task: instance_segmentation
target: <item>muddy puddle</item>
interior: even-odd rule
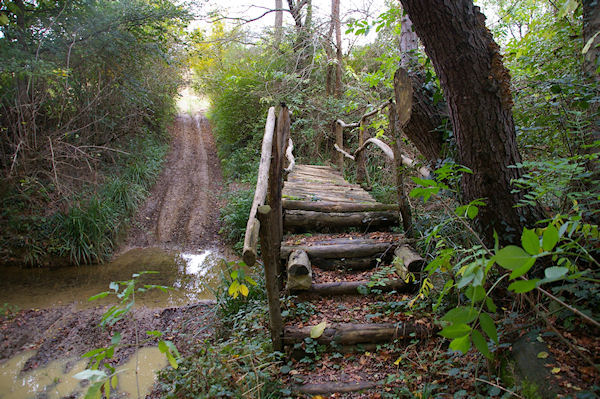
[[[43,367],[25,372],[20,372],[28,359],[34,355],[36,351],[26,351],[0,364],[0,399],[36,399],[40,398],[49,399],[57,399],[65,397],[85,397],[86,386],[73,376],[86,369],[87,361],[76,358],[56,360]],[[165,367],[168,362],[156,347],[144,347],[132,356],[127,363],[117,368],[118,378],[117,387],[110,397],[144,397],[150,392],[155,381],[155,371]],[[137,381],[135,375],[136,367],[136,361],[139,365]]]
[[[16,267],[2,269],[2,279],[0,279],[0,305],[8,306],[19,309],[34,308],[48,308],[62,305],[75,304],[78,309],[111,303],[115,299],[110,297],[89,303],[88,298],[100,292],[108,290],[110,282],[129,280],[133,274],[142,271],[155,271],[157,274],[147,274],[140,277],[140,284],[154,284],[172,288],[166,293],[156,289],[147,292],[136,298],[136,306],[161,307],[185,305],[208,299],[214,299],[213,290],[218,284],[223,263],[223,256],[218,250],[207,250],[196,253],[180,253],[170,252],[157,248],[139,248],[129,250],[108,264],[52,269],[23,269]]]

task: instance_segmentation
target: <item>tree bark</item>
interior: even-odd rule
[[[600,75],[597,71],[600,66],[600,34],[596,34],[600,31],[600,0],[582,0],[583,12],[583,40],[584,46],[592,39],[592,43],[584,57],[584,62],[583,67],[585,73],[597,82],[600,81]]]
[[[523,173],[521,169],[508,167],[522,161],[517,148],[515,129],[511,109],[513,104],[510,89],[510,76],[503,64],[499,49],[485,25],[485,18],[471,0],[442,1],[438,0],[400,0],[410,16],[414,29],[424,44],[425,50],[431,59],[442,86],[448,105],[459,154],[459,162],[472,170],[472,174],[464,173],[462,180],[462,193],[466,202],[481,198],[486,202],[486,206],[481,208],[476,221],[477,226],[489,244],[493,241],[493,233],[497,230],[503,243],[518,242],[523,226],[543,217],[540,207],[515,207],[521,195],[517,193],[511,193],[511,180],[521,177]]]
[[[341,26],[340,13],[340,0],[332,0],[332,23],[335,29],[336,43],[336,58],[335,81],[335,86],[334,93],[336,98],[340,99],[342,96],[342,66],[343,62],[342,51]]]
[[[275,8],[276,8],[274,28],[275,38],[275,47],[278,48],[281,41],[282,36],[283,22],[283,0],[275,0]]]

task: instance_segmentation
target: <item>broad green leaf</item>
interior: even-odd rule
[[[246,276],[245,279],[247,282],[254,286],[257,286],[257,282],[255,280],[248,276]]]
[[[116,389],[118,382],[118,377],[119,376],[115,375],[111,378],[111,385],[113,389]]]
[[[524,228],[521,239],[522,247],[531,255],[537,255],[540,251],[540,247],[539,238],[536,233],[532,230]]]
[[[104,384],[104,393],[106,398],[109,399],[110,397],[111,386],[110,385],[110,380],[106,380]]]
[[[471,205],[470,205],[467,210],[467,216],[471,219],[473,220],[478,214],[479,210],[478,207]]]
[[[474,303],[477,303],[481,301],[485,298],[486,294],[485,290],[482,285],[478,285],[476,286],[472,286],[468,287],[465,291],[465,295]]]
[[[86,369],[74,375],[73,377],[79,380],[88,380],[93,383],[102,380],[107,377],[106,373],[103,371],[98,370]]]
[[[324,321],[312,327],[310,331],[310,336],[312,339],[316,339],[320,337],[323,333],[327,326],[327,323],[328,322]]]
[[[541,359],[545,359],[549,357],[549,356],[548,352],[544,351],[542,351],[537,354],[537,357]]]
[[[553,225],[549,225],[545,230],[542,237],[542,248],[546,251],[552,251],[557,243],[559,239],[559,234],[557,229]]]
[[[446,327],[439,332],[439,335],[449,339],[452,339],[464,336],[469,334],[472,330],[470,326],[466,324],[453,324]]]
[[[486,305],[489,311],[493,313],[495,313],[497,309],[497,308],[493,301],[490,297],[487,297],[486,300]]]
[[[577,0],[566,0],[562,6],[559,11],[558,17],[562,19],[563,18],[567,15],[572,13],[578,8],[579,4]]]
[[[0,13],[0,26],[3,26],[8,24],[9,23],[9,19],[6,14],[2,13]]]
[[[588,52],[597,36],[600,34],[600,31],[598,31],[588,40],[582,50],[582,54],[584,54],[584,55]],[[0,21],[0,25],[2,24]],[[0,17],[1,19],[1,15]]]
[[[478,350],[488,359],[492,359],[492,355],[488,348],[487,342],[482,334],[477,330],[473,330],[471,336],[473,343]]]
[[[495,262],[501,266],[509,270],[513,270],[521,267],[525,265],[529,260],[532,257],[521,248],[513,245],[510,245],[499,250],[494,257]]]
[[[93,296],[89,297],[88,300],[89,301],[91,301],[103,298],[109,295],[110,292],[106,291],[107,292],[102,292]]]
[[[477,318],[478,311],[472,307],[468,307],[460,306],[450,310],[443,316],[441,320],[450,322],[454,324],[467,324],[473,321]]]
[[[466,336],[459,337],[452,340],[449,345],[449,348],[455,351],[459,351],[463,354],[467,353],[471,347],[471,343],[470,336],[468,335],[464,335]]]
[[[160,340],[158,344],[158,348],[161,353],[165,353],[169,351],[169,349],[165,342],[165,341]]]
[[[497,329],[495,323],[491,317],[486,313],[482,312],[479,316],[480,325],[482,329],[488,336],[493,341],[497,344],[499,342],[498,338]]]
[[[537,282],[541,280],[537,279],[532,279],[530,280],[521,280],[514,282],[513,283],[509,285],[508,289],[515,292],[516,293],[523,293],[528,292],[532,290],[536,287]]]
[[[239,289],[240,293],[244,296],[247,297],[249,293],[249,291],[248,287],[244,284],[240,284]]]
[[[93,384],[92,384],[88,389],[84,398],[85,399],[101,399],[101,388],[103,384],[103,382],[98,382]]]
[[[532,257],[522,266],[513,270],[510,275],[509,278],[511,279],[515,279],[527,273],[535,263],[536,259],[535,257]]]
[[[230,273],[231,277],[231,278],[235,280],[236,279],[238,279],[239,273],[239,272],[240,271],[236,270]]]
[[[146,331],[146,334],[150,336],[156,337],[160,337],[164,334],[162,332],[155,330],[151,330],[153,331]]]
[[[99,353],[100,353],[106,350],[106,348],[98,348],[87,352],[80,357],[86,358],[93,357]]]
[[[549,282],[558,280],[562,278],[568,273],[569,269],[567,267],[563,267],[553,266],[555,267],[550,267],[545,269],[545,277],[544,282]]]
[[[114,345],[116,345],[120,343],[121,339],[121,333],[119,332],[115,332],[113,336],[111,338],[111,343]]]
[[[178,367],[178,362],[170,351],[166,351],[165,354],[170,364],[173,369],[177,369]]]

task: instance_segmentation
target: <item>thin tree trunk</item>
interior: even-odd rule
[[[582,0],[583,12],[583,42],[585,46],[590,40],[592,42],[588,50],[584,56],[584,70],[586,74],[596,80],[596,82],[600,81],[600,73],[597,72],[600,67],[600,34],[597,33],[600,32],[600,0]]]
[[[275,0],[275,8],[276,8],[274,29],[275,37],[275,47],[278,48],[281,41],[282,36],[283,18],[283,0]]]
[[[447,101],[459,153],[459,162],[472,170],[472,174],[464,173],[462,180],[462,193],[466,202],[481,198],[488,204],[481,208],[476,222],[487,241],[492,243],[494,230],[498,232],[503,242],[518,242],[524,224],[534,222],[544,215],[539,207],[515,207],[521,197],[519,193],[511,193],[511,180],[521,177],[523,172],[520,168],[509,168],[522,161],[517,146],[515,130],[511,109],[513,104],[510,89],[510,76],[503,64],[499,49],[485,25],[485,18],[471,0],[442,1],[438,0],[401,0],[402,5],[409,13],[414,29],[422,41],[438,75]]]
[[[332,0],[332,23],[335,27],[336,45],[336,62],[335,85],[335,97],[339,99],[342,97],[342,66],[343,62],[342,51],[341,25],[340,14],[340,0]]]

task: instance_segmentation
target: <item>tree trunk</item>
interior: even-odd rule
[[[335,81],[335,88],[334,93],[336,98],[340,99],[342,96],[342,66],[343,62],[342,53],[341,25],[340,14],[340,0],[332,0],[332,23],[335,29],[336,43],[336,58]]]
[[[511,112],[512,100],[510,89],[510,76],[503,64],[499,49],[485,25],[485,18],[473,4],[472,0],[441,1],[437,0],[401,0],[402,5],[409,13],[414,29],[422,41],[440,80],[448,105],[459,154],[459,162],[473,170],[472,174],[464,174],[462,180],[462,193],[466,202],[481,198],[488,204],[480,210],[476,222],[485,239],[491,244],[494,231],[498,232],[503,242],[518,242],[524,225],[535,221],[542,216],[541,207],[515,207],[521,195],[511,192],[511,180],[521,177],[523,173],[521,169],[508,167],[521,161],[517,146],[514,123]]]
[[[401,66],[407,70],[412,66],[413,66],[417,58],[415,53],[418,48],[418,37],[412,27],[412,22],[406,12],[401,18],[401,31],[400,40],[401,62]]]
[[[591,40],[593,41],[584,57],[584,70],[588,76],[592,77],[596,82],[600,81],[600,75],[598,72],[598,68],[600,68],[600,34],[597,33],[600,32],[600,0],[582,0],[583,10],[583,40],[584,46]]]
[[[283,0],[275,0],[275,8],[276,8],[274,29],[275,35],[275,47],[278,48],[281,41],[282,36],[283,18]]]

